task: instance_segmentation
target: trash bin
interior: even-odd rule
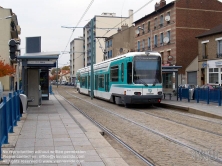
[[[20,99],[22,104],[22,113],[25,113],[27,111],[27,96],[23,94],[20,94]],[[21,111],[20,112],[21,113]],[[20,107],[21,108],[21,107]],[[21,109],[20,109],[21,110]]]

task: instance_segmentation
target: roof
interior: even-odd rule
[[[136,23],[143,20],[144,19],[148,18],[149,17],[154,14],[156,14],[156,13],[161,11],[166,8],[171,6],[174,5],[175,2],[173,1],[167,4],[161,8],[157,10],[155,10],[151,13],[147,15],[146,15],[133,23]]]
[[[222,24],[219,25],[201,34],[195,37],[198,38],[199,38],[203,37],[217,34],[222,33]]]

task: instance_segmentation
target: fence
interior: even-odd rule
[[[2,150],[1,148],[3,144],[8,144],[8,133],[13,133],[13,127],[16,126],[17,126],[17,121],[20,121],[21,114],[20,111],[20,101],[19,96],[21,92],[19,91],[11,93],[10,92],[8,97],[3,97],[3,101],[0,105],[0,160],[2,160],[1,155],[2,157]]]
[[[222,94],[222,88],[209,89],[209,87],[207,88],[197,88],[193,90],[188,88],[179,88],[179,91],[178,96],[182,102],[182,99],[187,99],[189,103],[192,95],[198,104],[200,100],[201,101],[206,102],[207,104],[211,103],[209,102],[218,103],[218,106],[221,106]]]

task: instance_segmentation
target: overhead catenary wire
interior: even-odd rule
[[[85,15],[88,11],[92,4],[93,4],[94,0],[91,0],[91,1],[87,8],[78,22],[76,26],[77,28],[79,24],[82,20]],[[72,31],[72,32],[69,39],[68,40],[67,45],[65,47],[64,51],[65,51],[67,47],[70,43],[70,41],[74,32],[76,28],[75,27]],[[61,54],[61,56],[62,56],[62,55]]]

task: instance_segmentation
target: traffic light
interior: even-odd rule
[[[18,43],[13,39],[12,38],[9,42],[9,49],[10,55],[10,59],[13,60],[16,58],[17,45]]]

